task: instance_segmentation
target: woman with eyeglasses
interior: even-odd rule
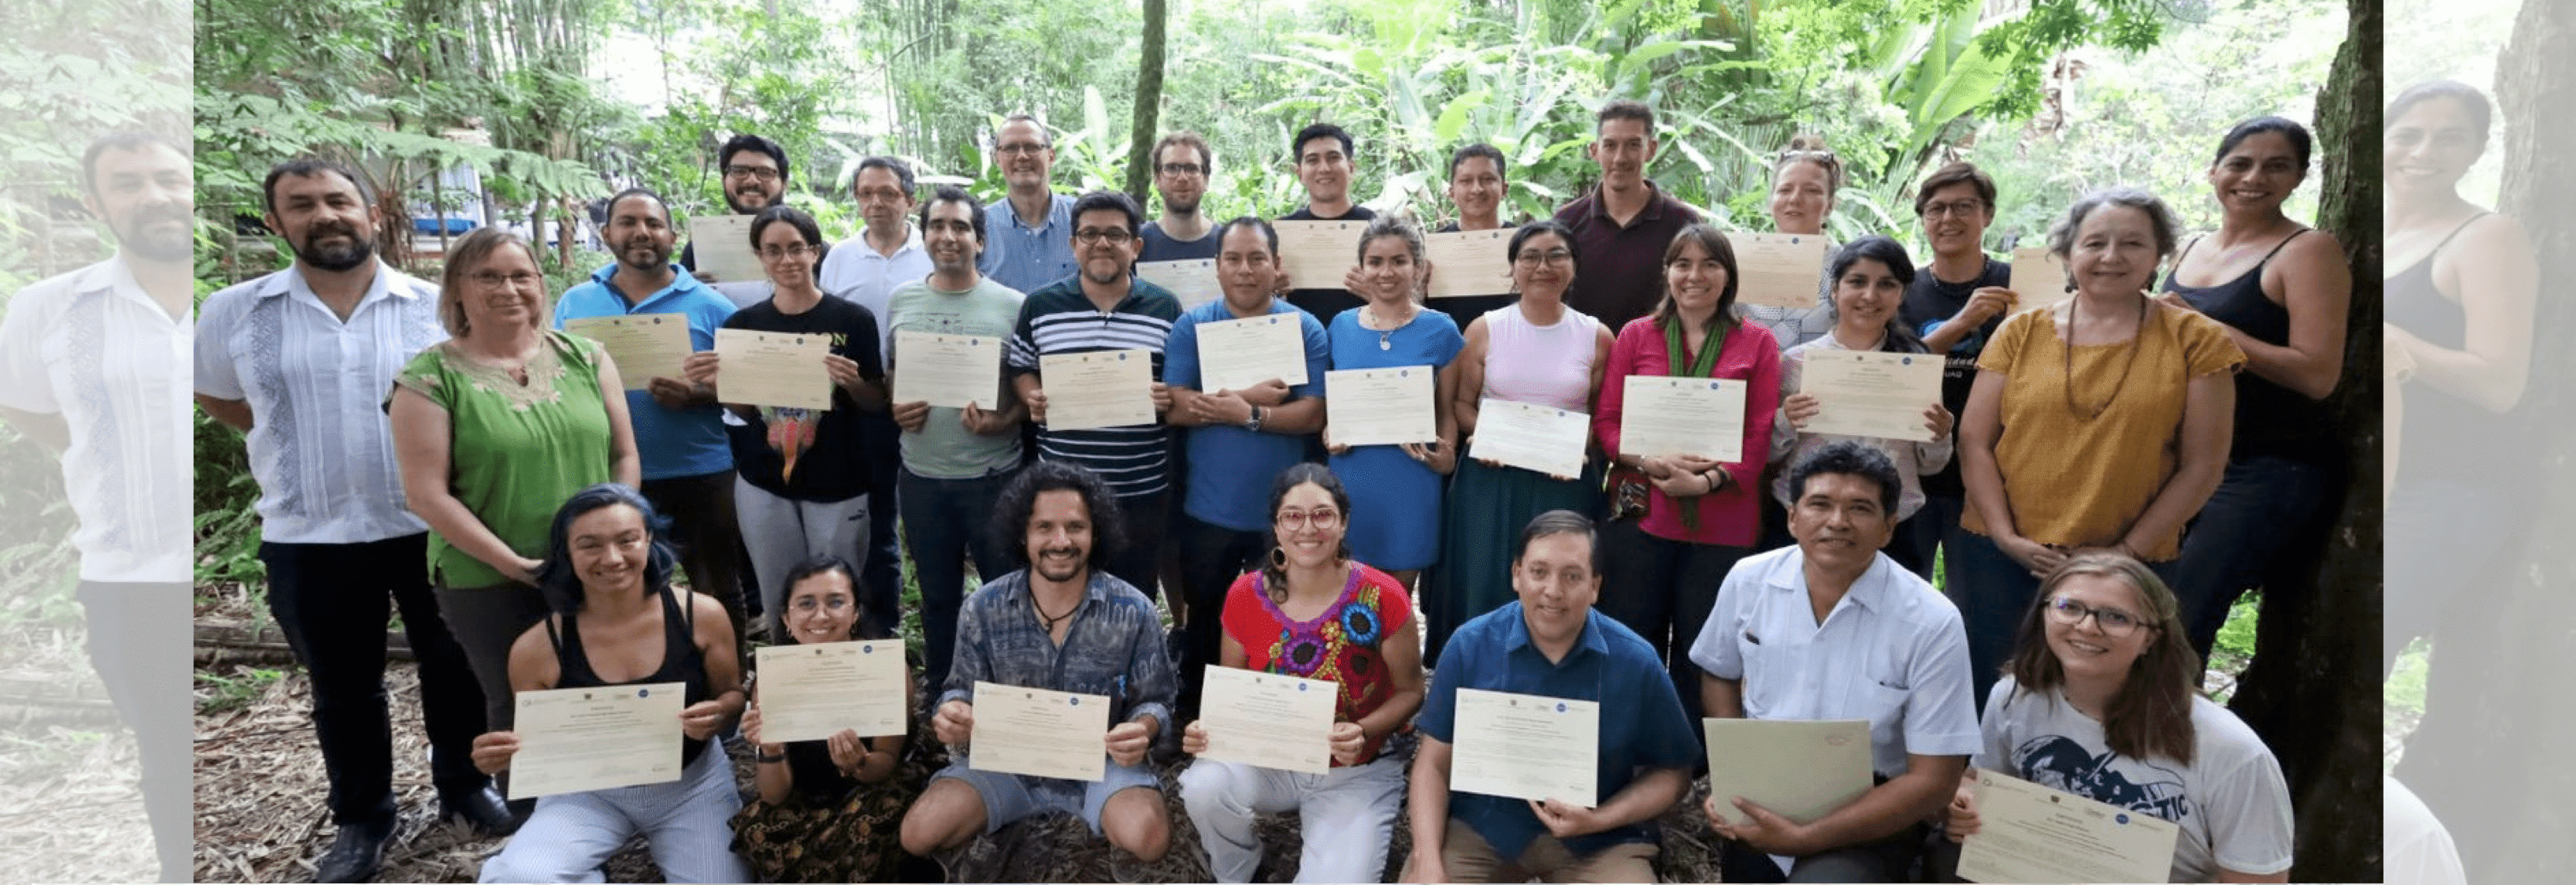
[[[899,849],[900,818],[921,790],[929,771],[908,753],[907,734],[862,738],[851,728],[822,739],[777,743],[763,740],[757,680],[751,701],[739,724],[743,741],[754,748],[756,798],[733,817],[734,848],[763,882],[921,881],[921,876],[896,874],[908,855]],[[893,633],[860,612],[855,568],[837,555],[824,554],[800,562],[784,577],[789,589],[784,604],[788,643],[812,644],[893,638]],[[905,709],[912,709],[912,670],[906,669]]]
[[[2007,676],[1990,690],[1980,722],[1984,740],[1947,811],[1947,836],[1953,844],[1981,830],[1975,784],[1979,771],[1994,772],[2170,821],[2179,827],[2169,882],[2287,882],[2292,863],[2294,826],[2290,797],[2276,758],[2255,732],[2227,709],[2197,692],[2201,659],[2188,643],[2175,596],[2155,574],[2137,560],[2109,553],[2072,557],[2052,572],[2020,620],[2019,643]],[[1944,871],[1956,868],[1955,848],[1931,867]]]
[[[770,642],[784,642],[787,627],[781,606],[791,568],[809,558],[830,554],[864,568],[871,519],[893,519],[895,514],[872,514],[868,508],[872,459],[896,457],[894,452],[868,446],[860,412],[882,413],[888,406],[875,317],[869,309],[850,300],[822,295],[815,275],[825,247],[813,217],[790,206],[774,206],[759,213],[751,224],[752,243],[773,288],[770,298],[731,314],[723,328],[828,338],[833,344],[822,360],[833,385],[831,409],[819,410],[728,403],[726,427],[736,467],[735,502],[737,523],[758,581]],[[690,381],[724,392],[718,355],[711,350],[691,354],[683,364]],[[878,623],[899,623],[899,611],[869,611]]]
[[[1518,228],[1505,247],[1519,301],[1473,320],[1465,331],[1451,407],[1463,453],[1471,454],[1480,404],[1488,398],[1591,414],[1615,338],[1606,326],[1563,301],[1580,263],[1572,230],[1561,222],[1546,218]],[[1433,625],[1426,631],[1426,650],[1435,657],[1450,630],[1513,599],[1509,570],[1522,528],[1538,514],[1561,509],[1589,515],[1599,512],[1601,473],[1599,458],[1587,457],[1581,476],[1550,476],[1469,457],[1458,462],[1445,506],[1440,561],[1424,604]]]
[[[621,377],[604,346],[552,330],[545,281],[528,242],[500,228],[483,227],[452,244],[440,285],[439,315],[451,338],[420,353],[397,374],[386,406],[408,506],[430,526],[427,566],[443,618],[465,653],[482,689],[488,726],[506,730],[513,720],[509,668],[512,644],[548,610],[537,585],[550,522],[566,498],[596,482],[639,483],[641,470]]]
[[[1354,504],[1335,475],[1320,464],[1299,463],[1283,471],[1274,482],[1270,501],[1276,544],[1264,566],[1235,580],[1222,607],[1222,666],[1334,683],[1336,694],[1327,773],[1314,774],[1201,758],[1179,775],[1182,796],[1210,859],[1211,876],[1218,882],[1250,882],[1264,850],[1255,830],[1257,814],[1296,810],[1301,817],[1302,845],[1298,882],[1379,882],[1407,784],[1404,758],[1384,752],[1387,738],[1405,728],[1426,697],[1419,626],[1406,590],[1391,575],[1356,560],[1343,535]],[[1193,720],[1182,732],[1182,748],[1195,757],[1228,738]]]
[[[741,806],[732,766],[716,735],[739,715],[745,703],[733,629],[724,606],[715,597],[670,586],[677,558],[667,539],[668,521],[631,486],[604,483],[582,490],[563,503],[551,522],[547,554],[539,581],[549,613],[516,639],[509,653],[509,687],[498,695],[507,703],[518,692],[583,688],[630,688],[682,683],[682,709],[670,726],[680,734],[680,771],[675,780],[542,796],[523,828],[480,869],[482,882],[597,882],[603,862],[639,834],[669,882],[749,882],[749,870],[729,847],[734,836],[727,823]],[[503,724],[475,739],[472,759],[486,774],[505,771],[523,748],[520,735]]]

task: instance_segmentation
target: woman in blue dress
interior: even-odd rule
[[[1346,537],[1356,559],[1374,564],[1410,588],[1418,575],[1439,557],[1443,479],[1454,468],[1457,453],[1453,411],[1436,405],[1450,401],[1455,382],[1454,360],[1464,347],[1464,338],[1449,315],[1424,308],[1420,297],[1432,268],[1424,259],[1424,240],[1417,228],[1398,218],[1374,220],[1359,240],[1362,307],[1336,315],[1328,329],[1334,370],[1394,368],[1427,372],[1434,377],[1434,398],[1424,406],[1435,414],[1437,442],[1354,446],[1334,443],[1332,427],[1325,430],[1331,468],[1353,498]]]

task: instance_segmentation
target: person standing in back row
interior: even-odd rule
[[[1606,103],[1596,114],[1596,140],[1585,150],[1602,172],[1597,189],[1557,210],[1554,219],[1572,230],[1572,246],[1586,258],[1586,273],[1573,281],[1564,298],[1566,306],[1595,318],[1607,329],[1616,330],[1653,310],[1662,291],[1662,258],[1682,229],[1701,220],[1697,211],[1660,190],[1645,173],[1658,152],[1654,111],[1643,103],[1622,100]]]

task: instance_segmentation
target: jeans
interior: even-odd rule
[[[788,573],[804,560],[824,554],[836,555],[851,564],[857,575],[865,573],[870,551],[863,545],[872,524],[869,495],[857,495],[839,502],[811,502],[784,498],[738,479],[734,497],[743,542],[750,554],[770,643],[790,643],[784,624]],[[891,607],[880,612],[863,586],[851,588],[860,597],[863,619],[890,632],[900,627],[900,611]]]
[[[1667,662],[1670,676],[1691,722],[1701,717],[1699,667],[1689,660],[1689,651],[1712,610],[1724,578],[1748,552],[1745,548],[1678,541],[1653,536],[1642,529],[1640,519],[1621,519],[1601,527],[1599,534],[1603,557],[1601,592],[1595,608],[1643,636]]]
[[[133,731],[136,739],[140,787],[158,861],[160,882],[192,882],[193,824],[191,701],[191,624],[188,614],[191,589],[187,584],[83,582],[75,590],[85,614],[87,654],[123,724]],[[402,565],[417,568],[418,559]]]
[[[480,882],[605,882],[602,865],[633,836],[641,833],[656,864],[669,882],[752,882],[751,871],[731,849],[734,833],[729,821],[742,805],[730,762],[719,743],[699,755],[679,780],[542,797],[519,833],[482,865]]]
[[[508,671],[510,650],[518,637],[545,618],[549,610],[539,589],[514,582],[481,588],[436,587],[435,592],[440,616],[463,653],[483,695],[485,728],[496,731],[510,729],[514,720],[514,698]]]
[[[2320,518],[2329,495],[2328,470],[2317,464],[2276,456],[2251,456],[2228,463],[2220,486],[2189,525],[2175,567],[2176,578],[2172,584],[2191,646],[2206,660],[2235,600],[2248,589],[2262,585],[2273,563]]]
[[[924,478],[906,470],[899,472],[897,498],[916,583],[919,587],[928,694],[935,699],[948,674],[956,643],[960,608],[965,597],[964,566],[970,555],[981,581],[991,581],[1014,569],[1013,561],[990,535],[987,528],[1001,492],[1018,468],[1008,468],[980,477],[961,479]]]
[[[1124,547],[1107,560],[1107,571],[1136,588],[1150,600],[1158,597],[1157,582],[1161,548],[1166,539],[1170,495],[1167,491],[1117,499],[1126,535]]]
[[[2383,594],[2384,674],[2414,637],[2434,635],[2436,622],[2459,604],[2488,605],[2487,600],[2463,599],[2462,590],[2501,578],[2504,565],[2497,557],[2527,515],[2512,498],[2490,489],[2440,479],[2396,486],[2386,509]]]
[[[1950,579],[1945,575],[1936,578],[1934,568],[1939,559],[1936,551],[1943,548],[1956,549],[1968,534],[1961,523],[1965,505],[1965,498],[1927,495],[1922,506],[1901,523],[1885,552],[1902,566],[1928,581],[1946,584]]]
[[[733,629],[738,654],[748,660],[748,647],[745,643],[745,611],[743,603],[739,541],[734,492],[736,473],[730,469],[716,473],[643,481],[640,491],[670,523],[668,536],[678,550],[692,590],[717,599],[724,605]]]
[[[1947,552],[1951,581],[1945,592],[1960,611],[1969,647],[1974,685],[1972,698],[1980,707],[2016,648],[2017,631],[2035,601],[2041,580],[1986,536],[1968,532],[1965,542]],[[2176,562],[2145,563],[2151,571],[2170,586],[2175,580]]]
[[[899,545],[897,529],[899,510],[894,477],[890,473],[865,496],[869,517],[863,549],[864,563],[859,564],[861,581],[862,611],[877,616],[887,636],[898,636],[901,631],[903,577],[901,567],[903,553]]]
[[[1206,759],[1195,761],[1177,777],[1182,797],[1208,856],[1212,879],[1223,883],[1250,882],[1264,850],[1254,830],[1258,814],[1294,811],[1299,815],[1302,851],[1296,882],[1378,882],[1383,878],[1393,828],[1406,791],[1406,760],[1383,755],[1364,765],[1333,768],[1319,775]]]
[[[398,608],[418,668],[424,725],[430,741],[433,781],[441,794],[479,789],[490,781],[470,759],[472,740],[485,730],[484,698],[461,646],[448,630],[424,572],[414,568],[386,568],[385,562],[421,562],[427,554],[425,533],[347,545],[263,542],[258,555],[267,566],[269,609],[310,678],[313,695],[312,719],[330,783],[329,808],[336,825],[392,823],[398,807],[392,788],[394,742],[383,676],[386,665],[385,633],[391,613]]]
[[[1229,589],[1238,576],[1258,566],[1273,546],[1269,531],[1236,531],[1183,514],[1181,518],[1180,551],[1185,578],[1182,590],[1188,612],[1187,641],[1177,662],[1181,678],[1179,703],[1184,711],[1198,710],[1205,665],[1219,663],[1223,632],[1221,617]]]

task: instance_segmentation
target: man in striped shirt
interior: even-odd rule
[[[1106,566],[1111,573],[1153,597],[1156,559],[1165,531],[1169,469],[1168,430],[1161,417],[1170,409],[1171,396],[1161,381],[1165,344],[1181,308],[1169,291],[1132,275],[1143,212],[1129,197],[1117,192],[1094,192],[1077,200],[1072,211],[1077,274],[1029,293],[1007,346],[1006,364],[1016,391],[1040,426],[1036,439],[1040,459],[1080,464],[1101,476],[1117,494],[1128,544]],[[1057,430],[1045,424],[1047,399],[1039,372],[1041,357],[1063,353],[1145,350],[1151,360],[1153,423],[1081,430]]]

